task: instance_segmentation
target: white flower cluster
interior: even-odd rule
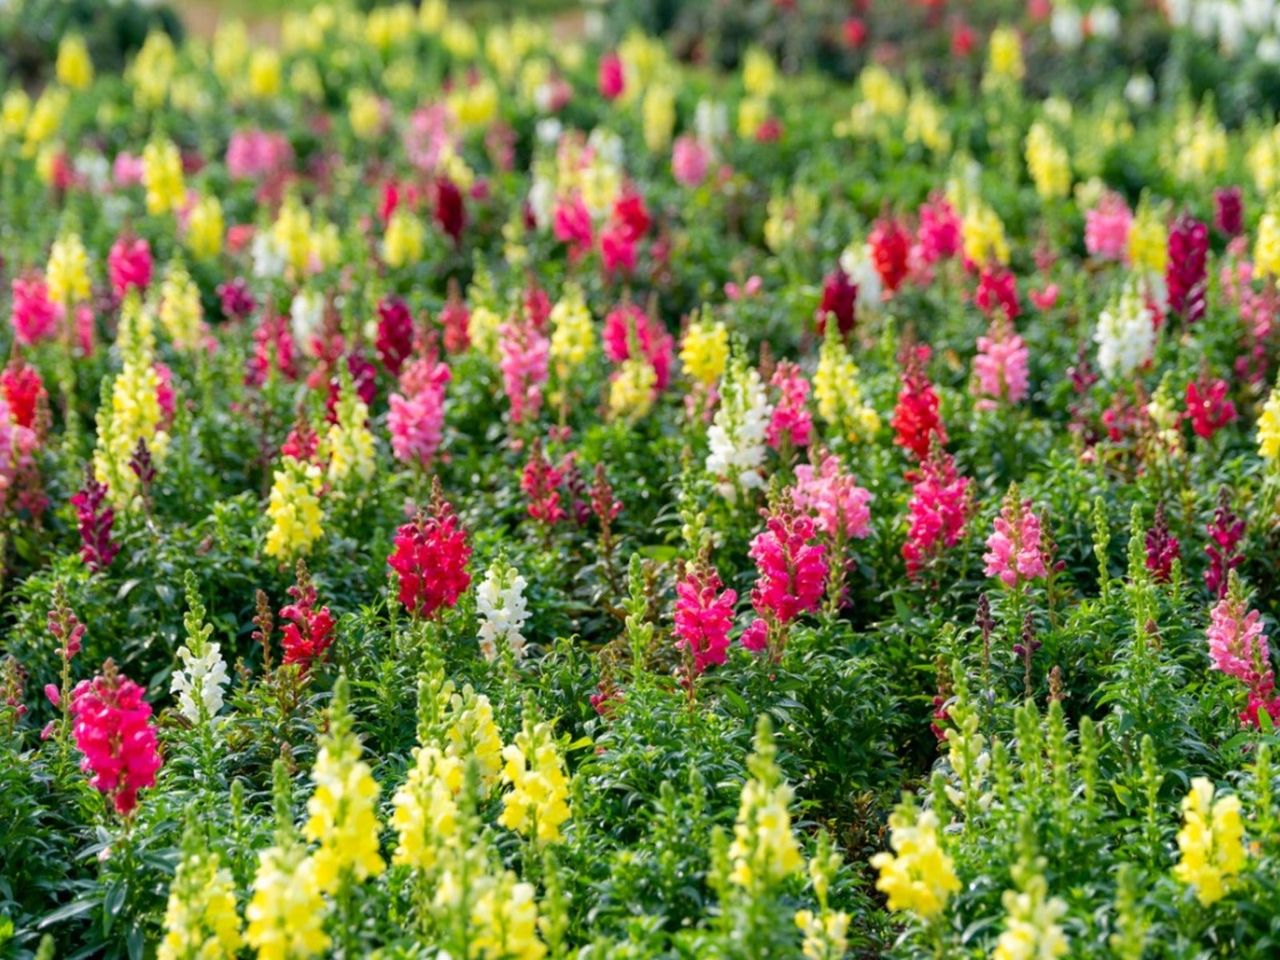
[[[1101,313],[1094,339],[1098,346],[1098,363],[1105,377],[1110,380],[1126,376],[1151,358],[1155,340],[1154,318],[1138,284],[1131,279],[1118,299],[1114,299]]]
[[[223,704],[223,688],[228,682],[227,666],[221,655],[219,643],[205,642],[203,651],[199,654],[193,653],[185,643],[176,651],[184,667],[174,672],[171,683],[171,692],[177,697],[179,710],[192,724],[201,722],[201,703],[210,719],[220,711]]]
[[[1280,3],[1275,0],[1166,0],[1165,7],[1170,22],[1175,26],[1188,28],[1203,40],[1216,40],[1222,53],[1230,57],[1247,52],[1248,41],[1254,42],[1253,54],[1266,62],[1280,62]]]
[[[492,663],[500,652],[499,641],[507,647],[517,661],[523,659],[526,641],[520,630],[529,617],[524,591],[528,582],[504,561],[499,560],[490,566],[483,581],[477,586],[476,597],[477,610],[481,618],[479,629],[479,643],[482,654]]]
[[[721,404],[708,431],[709,452],[705,462],[706,469],[717,481],[717,489],[730,502],[735,501],[738,488],[745,490],[758,489],[765,485],[763,470],[766,454],[765,435],[772,413],[763,382],[755,369],[739,363],[732,367],[721,390]]]

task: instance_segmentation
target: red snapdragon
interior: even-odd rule
[[[416,617],[430,618],[443,608],[454,606],[471,581],[467,566],[471,553],[465,530],[460,525],[451,505],[436,491],[429,514],[420,512],[414,520],[398,528],[387,564],[396,572],[399,582],[398,597],[410,614]]]
[[[109,659],[104,665],[102,673],[91,680],[82,680],[73,690],[71,709],[76,747],[83,753],[82,770],[92,774],[91,786],[111,799],[117,812],[127,817],[136,808],[138,790],[154,786],[156,774],[162,765],[155,729],[151,719],[151,707],[144,699],[144,689],[118,672],[113,662]]]

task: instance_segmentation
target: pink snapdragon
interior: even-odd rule
[[[936,453],[922,462],[918,470],[907,473],[906,478],[913,486],[908,506],[908,533],[902,549],[908,575],[914,579],[927,564],[944,550],[952,547],[963,537],[970,506],[970,479],[958,474],[952,457],[945,453]]]
[[[392,450],[397,459],[405,463],[417,463],[425,467],[430,464],[442,442],[446,405],[446,388],[451,379],[451,371],[445,363],[432,357],[423,357],[408,365],[404,370],[400,379],[401,393],[392,393],[389,398],[388,427],[391,433]]]
[[[18,345],[29,346],[55,337],[63,310],[50,299],[47,285],[43,277],[36,273],[15,277],[11,283],[12,301],[10,319]]]
[[[674,631],[677,637],[676,648],[689,654],[692,676],[701,675],[709,666],[725,664],[729,642],[729,631],[732,625],[737,593],[731,589],[723,589],[723,584],[715,568],[705,562],[692,567],[677,584],[674,618]]]
[[[1085,214],[1085,245],[1089,254],[1101,260],[1122,262],[1126,259],[1129,233],[1133,219],[1131,210],[1123,197],[1113,192],[1108,192]]]
[[[82,770],[92,774],[91,786],[111,799],[118,813],[126,817],[136,808],[138,790],[154,786],[156,774],[162,765],[150,706],[144,699],[144,689],[118,672],[113,662],[109,660],[104,664],[103,672],[92,680],[81,680],[72,693],[71,711],[76,745],[83,755]]]
[[[153,264],[150,246],[144,238],[121,235],[113,244],[108,255],[108,273],[112,288],[118,297],[123,297],[130,288],[135,289],[140,293],[144,293],[151,282],[153,270]]]
[[[252,129],[233,133],[227,147],[226,164],[229,175],[234,179],[263,179],[289,165],[292,159],[292,149],[287,139],[281,134]]]
[[[603,332],[603,349],[608,359],[615,364],[621,364],[631,357],[633,349],[638,349],[639,354],[647,359],[655,373],[655,391],[663,391],[669,382],[675,342],[660,321],[650,316],[633,303],[625,302],[606,314]]]
[[[769,383],[780,391],[780,398],[774,406],[765,434],[766,442],[777,451],[785,446],[792,450],[807,446],[811,442],[813,423],[807,403],[811,386],[799,367],[792,361],[781,361],[775,369]]]
[[[920,206],[915,251],[918,260],[927,266],[956,256],[962,248],[962,221],[949,202],[942,195],[936,195]]]
[[[1015,588],[1028,581],[1047,576],[1041,533],[1041,521],[1034,511],[1030,500],[1020,500],[1015,486],[1010,490],[994,523],[994,531],[986,541],[987,551],[984,555],[985,575],[996,577],[1009,588]]]
[[[1029,386],[1029,352],[1022,338],[1013,330],[1012,322],[998,317],[992,323],[987,335],[979,337],[977,342],[978,352],[973,361],[974,380],[973,391],[978,398],[978,409],[994,409],[1000,401],[1017,404],[1027,397]]]
[[[566,473],[564,464],[558,467],[552,464],[544,454],[540,443],[535,442],[522,472],[520,486],[528,498],[527,511],[530,517],[550,527],[566,518],[567,514],[562,504],[560,489]]]
[[[857,484],[856,480],[851,474],[844,472],[840,459],[836,454],[822,452],[815,465],[803,464],[796,467],[796,481],[791,491],[792,500],[797,510],[810,514],[815,520],[818,530],[828,538],[845,540],[866,538],[870,533],[870,509],[871,493]]]
[[[543,388],[549,376],[549,339],[533,323],[512,321],[503,323],[499,328],[501,361],[500,366],[505,392],[510,404],[511,422],[516,425],[537,417],[543,401]]]
[[[1242,597],[1229,594],[1219,600],[1212,609],[1210,626],[1206,629],[1210,655],[1214,668],[1252,687],[1255,678],[1270,672],[1269,649],[1258,610],[1248,610]]]
[[[687,187],[697,186],[705,179],[710,163],[710,151],[697,137],[689,134],[683,134],[674,141],[672,152],[671,167],[674,178],[681,185]]]
[[[828,570],[825,545],[816,539],[817,527],[812,517],[797,511],[791,504],[784,504],[766,516],[766,528],[752,540],[748,554],[756,564],[758,577],[751,593],[751,603],[758,617],[741,636],[742,645],[755,653],[770,647],[775,657],[780,656],[785,644],[787,627],[801,613],[816,610],[824,592]]]

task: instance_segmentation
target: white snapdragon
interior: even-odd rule
[[[177,698],[179,711],[193,724],[200,722],[202,704],[208,717],[213,718],[223,706],[223,689],[228,682],[227,666],[221,655],[220,644],[205,642],[203,653],[195,654],[184,644],[176,652],[184,667],[174,672],[171,682],[171,691]]]
[[[501,558],[491,565],[476,592],[476,604],[481,620],[478,632],[480,649],[485,658],[491,662],[499,656],[501,646],[505,645],[515,660],[520,661],[524,655],[526,640],[521,631],[529,616],[526,599],[524,593],[528,581]]]
[[[1118,298],[1112,300],[1101,312],[1094,338],[1098,346],[1098,363],[1105,377],[1110,380],[1125,377],[1152,357],[1155,340],[1154,318],[1138,284],[1131,280]]]
[[[717,481],[717,488],[724,497],[732,502],[736,499],[737,489],[749,490],[763,488],[765,484],[763,469],[767,452],[765,436],[772,413],[764,385],[757,371],[739,360],[732,367],[721,389],[721,404],[708,431],[709,452],[705,464],[707,470]]]

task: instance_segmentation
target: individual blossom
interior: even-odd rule
[[[1121,263],[1127,256],[1129,233],[1134,218],[1126,200],[1117,193],[1108,191],[1085,213],[1085,244],[1087,252],[1096,259]]]
[[[549,339],[529,322],[506,322],[499,327],[500,370],[503,377],[504,390],[510,404],[510,416],[513,424],[519,424],[537,417],[543,401],[543,390],[549,374]]]
[[[417,463],[424,467],[429,466],[442,443],[446,406],[446,388],[451,379],[450,368],[442,361],[430,356],[418,359],[405,368],[400,380],[402,393],[392,393],[389,398],[387,424],[391,434],[392,452],[403,463]]]
[[[1226,895],[1234,877],[1240,873],[1246,864],[1247,854],[1244,842],[1244,830],[1240,800],[1236,795],[1215,796],[1215,787],[1206,777],[1193,778],[1190,790],[1182,802],[1183,825],[1177,836],[1180,858],[1173,871],[1175,879],[1191,887],[1202,906],[1209,907]]]
[[[298,560],[296,583],[287,589],[291,602],[280,609],[282,662],[287,665],[296,663],[305,674],[316,660],[324,660],[334,640],[335,621],[328,607],[318,605],[318,593],[303,561]]]
[[[201,261],[215,260],[221,253],[224,245],[225,225],[223,210],[220,202],[216,196],[208,195],[198,199],[192,206],[187,220],[186,239],[187,246],[194,258]]]
[[[1234,403],[1228,398],[1229,384],[1222,378],[1209,380],[1206,376],[1197,381],[1189,381],[1186,390],[1186,413],[1196,435],[1204,439],[1209,439],[1220,429],[1235,420],[1237,415]]]
[[[1207,274],[1208,228],[1206,224],[1184,213],[1176,219],[1168,234],[1168,264],[1166,269],[1165,280],[1170,311],[1181,316],[1189,325],[1204,317]]]
[[[1031,126],[1026,137],[1025,156],[1028,172],[1038,195],[1043,200],[1053,200],[1065,198],[1070,191],[1072,182],[1070,157],[1067,150],[1044,121],[1037,120]]]
[[[730,868],[728,879],[731,884],[757,895],[764,894],[804,868],[804,861],[792,830],[789,806],[793,798],[793,791],[783,778],[776,762],[776,750],[767,716],[762,714],[756,733],[753,752],[747,759],[749,777],[743,786],[728,855]]]
[[[500,558],[488,567],[485,577],[476,588],[476,607],[480,622],[478,633],[481,653],[492,663],[503,652],[509,652],[516,662],[524,658],[526,639],[521,631],[530,615],[525,595],[527,581],[505,559]]]
[[[55,66],[55,75],[59,83],[73,90],[83,91],[93,83],[94,69],[90,54],[83,37],[77,33],[65,33],[59,42]]]
[[[88,256],[79,235],[75,233],[60,234],[51,247],[45,273],[48,299],[67,310],[89,298],[91,290]]]
[[[1228,237],[1235,237],[1243,231],[1243,206],[1241,192],[1238,186],[1214,189],[1215,228]]]
[[[1100,314],[1094,339],[1098,346],[1098,363],[1105,377],[1110,380],[1122,380],[1151,359],[1155,341],[1155,318],[1135,279],[1131,278],[1120,295],[1110,301]]]
[[[691,322],[685,332],[681,345],[679,358],[687,374],[697,383],[707,387],[713,386],[723,375],[727,367],[730,349],[728,329],[722,321],[713,321],[705,316]]]
[[[730,366],[720,390],[721,401],[707,435],[709,451],[705,463],[706,470],[715,479],[718,491],[730,502],[734,502],[740,490],[745,493],[765,487],[763,469],[767,452],[765,437],[772,413],[764,385],[757,370],[747,365],[744,359],[740,358]]]
[[[993,532],[986,541],[987,551],[984,555],[985,575],[996,577],[1009,588],[1014,589],[1026,582],[1047,576],[1043,544],[1041,540],[1041,521],[1032,508],[1031,501],[1020,499],[1016,486],[1010,488],[999,513],[995,519]]]
[[[311,775],[315,790],[307,805],[308,818],[303,827],[303,836],[319,845],[312,856],[316,886],[325,893],[334,893],[350,878],[358,882],[382,874],[385,864],[379,852],[379,824],[377,818],[377,799],[380,789],[363,758],[359,740],[352,730],[352,723],[347,704],[347,684],[344,676],[340,676],[334,691],[327,732],[319,736],[318,751]]]
[[[782,361],[775,368],[769,384],[780,392],[778,402],[774,405],[765,433],[765,439],[769,446],[776,450],[794,450],[808,446],[812,438],[812,417],[808,407],[810,384],[798,366],[790,361]]]
[[[870,492],[858,485],[854,477],[844,471],[839,456],[820,450],[814,464],[800,464],[795,469],[796,481],[791,490],[792,500],[796,508],[813,516],[819,531],[830,538],[842,541],[865,538],[870,535],[870,511],[868,505],[872,497]]]
[[[561,297],[552,308],[548,317],[551,327],[549,358],[556,375],[562,383],[570,379],[575,371],[581,368],[591,360],[596,350],[596,335],[592,317],[580,285],[567,283]]]
[[[495,721],[492,703],[486,695],[477,693],[468,685],[459,693],[455,692],[450,683],[443,698],[447,705],[446,716],[447,724],[443,740],[446,757],[455,758],[465,765],[474,759],[483,787],[488,788],[498,781],[503,767],[502,738]]]
[[[567,514],[561,502],[560,487],[566,476],[563,465],[558,467],[547,458],[540,443],[535,442],[530,452],[530,456],[522,471],[520,485],[522,492],[528,497],[527,512],[530,517],[548,526],[552,526],[566,518]]]
[[[405,207],[399,207],[392,214],[386,226],[381,246],[381,255],[384,262],[394,270],[420,262],[423,254],[425,230],[420,220]]]
[[[85,485],[70,500],[76,512],[78,528],[82,542],[81,556],[86,565],[95,572],[105,571],[110,565],[121,548],[111,539],[115,516],[114,510],[108,500],[108,488],[96,479],[90,466],[86,471]]]
[[[676,584],[676,597],[674,613],[674,632],[677,638],[676,647],[687,655],[691,679],[701,674],[710,666],[725,664],[737,595],[733,589],[725,589],[717,571],[709,562],[702,560],[690,568]]]
[[[62,311],[56,302],[51,298],[49,289],[44,279],[37,274],[18,276],[11,281],[11,300],[10,321],[18,344],[22,346],[32,346],[46,340],[53,339],[57,334]]]
[[[321,444],[321,455],[328,460],[327,481],[335,488],[364,484],[372,479],[376,470],[375,443],[373,435],[368,426],[369,413],[366,402],[357,395],[355,385],[344,372],[337,405],[335,422],[330,423]]]
[[[117,812],[126,817],[136,808],[139,789],[155,786],[155,776],[162,764],[154,725],[151,720],[151,706],[144,700],[144,689],[117,671],[113,661],[107,660],[101,673],[90,680],[82,680],[72,691],[71,713],[75,743],[83,756],[81,769],[92,775],[90,785],[110,799]]]
[[[891,424],[895,432],[895,443],[909,451],[922,462],[936,443],[939,447],[945,445],[948,438],[940,416],[938,395],[925,370],[931,351],[927,346],[921,345],[906,350],[901,379],[901,387]]]
[[[397,530],[388,564],[397,575],[399,600],[412,616],[430,618],[442,609],[453,607],[472,581],[467,566],[471,553],[466,533],[460,525],[452,506],[436,491],[429,512],[420,511],[417,517]]]
[[[974,200],[967,206],[962,222],[962,247],[966,264],[978,268],[996,263],[1007,264],[1010,256],[1009,246],[1003,222],[995,211],[985,202]]]
[[[828,319],[834,318],[836,327],[842,337],[846,337],[853,331],[856,320],[856,308],[860,290],[842,266],[838,266],[824,278],[822,293],[816,317],[819,335],[826,335]]]
[[[486,877],[476,885],[479,892],[470,907],[470,948],[479,960],[540,960],[548,954],[546,946],[539,938],[539,922],[535,887],[532,883],[518,881],[515,874],[508,870],[498,878]]]
[[[258,960],[303,960],[320,955],[329,948],[331,940],[324,930],[327,906],[317,878],[317,864],[296,841],[285,845],[276,845],[260,852],[253,884],[253,895],[246,909],[245,943],[257,951]]]
[[[787,626],[802,613],[816,610],[823,595],[828,571],[825,545],[816,539],[816,523],[809,515],[799,512],[788,502],[766,514],[766,528],[752,539],[748,554],[757,567],[757,579],[751,594],[751,601],[758,618],[742,636],[743,645],[755,653],[770,647],[779,656],[784,645]]]
[[[974,302],[985,315],[991,318],[1002,317],[1010,321],[1015,320],[1021,311],[1021,304],[1018,298],[1016,278],[1011,270],[998,266],[981,268],[979,275],[979,282],[974,294]]]
[[[1168,236],[1166,226],[1156,210],[1144,198],[1140,203],[1129,232],[1127,251],[1129,265],[1135,272],[1157,278],[1164,278],[1167,269],[1168,253]]]
[[[650,316],[634,304],[624,303],[606,315],[603,334],[604,353],[611,362],[620,365],[631,358],[644,359],[653,370],[655,391],[660,392],[668,385],[674,348],[673,340],[659,320]]]
[[[962,248],[962,220],[944,196],[936,195],[921,205],[918,214],[917,240],[915,250],[919,258],[924,264],[929,265],[954,257],[960,253]]]
[[[695,136],[690,134],[683,134],[674,141],[672,149],[671,166],[672,174],[677,183],[685,187],[695,187],[705,179],[711,160],[711,149]]]
[[[192,351],[208,341],[208,331],[203,319],[203,310],[199,287],[180,261],[174,259],[169,265],[160,292],[159,318],[161,326],[175,348],[181,351]]]
[[[611,418],[623,418],[634,421],[645,417],[652,409],[657,389],[657,376],[652,366],[641,358],[629,358],[622,362],[609,381],[608,408]]]
[[[933,811],[920,811],[907,799],[892,814],[889,821],[892,852],[876,853],[869,863],[880,872],[875,887],[886,895],[888,909],[895,912],[911,912],[925,921],[943,912],[951,895],[960,891],[961,885],[951,858],[942,847],[941,833],[937,816]]]
[[[243,941],[240,920],[236,908],[236,885],[229,869],[223,865],[218,854],[204,849],[198,844],[185,844],[188,848],[179,862],[170,886],[164,918],[164,934],[157,949],[157,960],[235,960]]]
[[[320,494],[323,482],[320,467],[285,456],[275,470],[267,507],[266,514],[271,523],[264,547],[266,555],[280,561],[287,562],[309,553],[315,543],[323,534]]]
[[[572,814],[569,807],[570,784],[563,757],[553,738],[550,724],[545,722],[533,723],[526,719],[525,726],[515,737],[514,742],[503,749],[502,781],[512,788],[503,796],[503,809],[498,821],[502,826],[528,837],[536,846],[564,842],[562,827]]]
[[[1026,399],[1029,388],[1029,375],[1028,370],[1029,352],[1022,338],[1014,330],[1010,320],[994,319],[987,335],[978,338],[978,352],[973,361],[975,395],[979,396],[978,409],[994,409],[998,401],[1016,405]]]
[[[1261,680],[1272,673],[1268,642],[1257,610],[1248,610],[1242,591],[1233,577],[1236,587],[1220,599],[1212,609],[1206,635],[1214,669],[1235,678],[1251,688],[1257,687]]]
[[[414,327],[413,318],[406,303],[399,297],[389,295],[382,298],[377,305],[378,319],[375,346],[379,358],[386,370],[394,377],[398,377],[407,360],[412,356],[414,345]]]
[[[1069,951],[1069,941],[1058,922],[1067,912],[1067,903],[1060,898],[1048,896],[1047,882],[1038,869],[1022,865],[1014,869],[1018,884],[1018,890],[1005,890],[1002,900],[1005,911],[1004,929],[997,941],[991,960],[1050,960],[1067,955]]]
[[[1181,551],[1180,542],[1169,528],[1163,503],[1157,505],[1153,526],[1145,534],[1146,566],[1157,582],[1166,583],[1171,579],[1173,562],[1180,559]]]
[[[908,473],[906,479],[913,486],[908,506],[908,533],[902,549],[908,575],[914,577],[944,550],[953,547],[963,535],[970,508],[970,479],[959,475],[951,455],[936,452],[923,462],[917,470]]]
[[[141,293],[145,293],[151,281],[153,270],[153,262],[150,246],[144,238],[130,236],[126,234],[117,238],[108,253],[108,273],[112,288],[118,297],[123,298],[130,289],[134,289]]]
[[[1246,521],[1232,512],[1229,490],[1225,486],[1220,489],[1217,508],[1206,530],[1209,542],[1205,545],[1205,552],[1209,558],[1209,565],[1204,574],[1205,582],[1211,594],[1218,598],[1225,596],[1229,585],[1229,573],[1242,563],[1243,555],[1239,549],[1246,531]]]

